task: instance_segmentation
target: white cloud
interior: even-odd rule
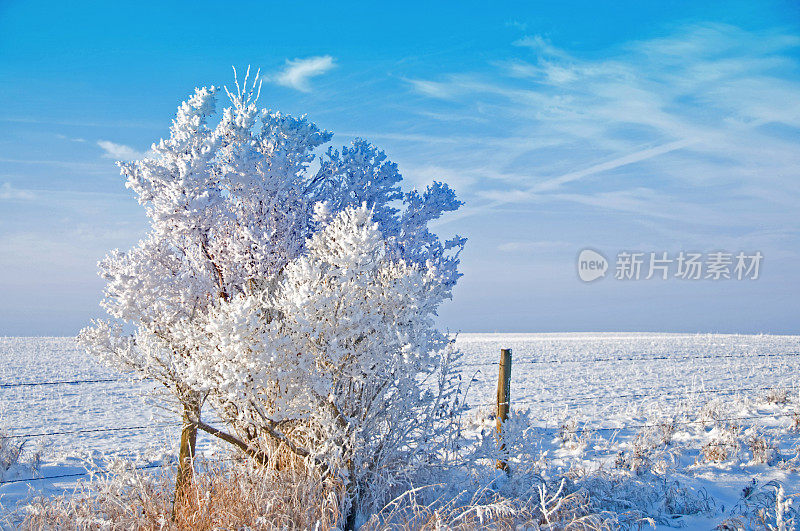
[[[528,204],[543,208],[546,203],[572,203],[651,220],[699,220],[703,224],[737,227],[758,223],[758,215],[767,223],[797,227],[796,215],[789,205],[800,199],[795,182],[800,178],[796,131],[800,129],[800,81],[795,74],[800,64],[795,56],[800,39],[779,30],[749,32],[722,24],[691,25],[667,38],[638,41],[587,56],[568,52],[539,36],[516,40],[517,49],[504,60],[493,62],[494,72],[448,72],[429,79],[407,79],[418,93],[432,97],[425,111],[488,121],[503,126],[493,131],[488,127],[483,145],[456,146],[445,153],[431,153],[434,145],[423,146],[427,158],[457,174],[468,175],[475,185],[464,198],[470,206],[441,222],[448,223],[469,215],[489,212],[510,204]],[[469,134],[470,123],[462,119],[462,134]],[[416,134],[426,131],[417,124]],[[447,99],[446,106],[434,100]]]
[[[540,54],[556,57],[568,57],[568,55],[562,50],[552,45],[547,39],[540,35],[533,36],[526,36],[512,43],[515,46],[529,48]]]
[[[78,143],[84,143],[87,141],[83,138],[77,137],[69,137],[65,135],[61,134],[56,134],[57,138],[64,140],[67,140]]]
[[[10,183],[6,182],[0,188],[0,200],[24,200],[33,199],[35,196],[33,192],[27,190],[23,190],[19,189],[13,187]]]
[[[414,91],[418,93],[429,97],[443,99],[450,99],[458,93],[458,87],[451,83],[416,79],[405,79],[403,80],[411,84]]]
[[[314,77],[320,76],[336,67],[335,60],[331,55],[326,55],[322,56],[317,56],[301,59],[287,60],[285,69],[274,77],[274,81],[281,85],[305,92],[311,92],[310,80]]]
[[[104,151],[103,158],[107,158],[117,160],[123,160],[128,161],[141,159],[145,157],[147,153],[140,152],[129,146],[112,142],[107,140],[98,140],[97,145]]]

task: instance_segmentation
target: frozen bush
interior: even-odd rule
[[[432,326],[440,302],[451,297],[465,238],[443,240],[429,230],[429,223],[462,205],[448,185],[436,181],[424,190],[400,190],[401,174],[383,152],[361,138],[340,149],[317,153],[333,136],[307,120],[257,108],[260,86],[256,81],[227,92],[230,105],[217,114],[217,88],[200,88],[180,106],[167,138],[156,142],[143,160],[118,163],[128,188],[135,192],[150,221],[151,233],[128,252],[113,251],[99,263],[101,275],[107,282],[102,304],[112,319],[94,322],[78,336],[87,351],[123,370],[133,371],[162,383],[182,406],[183,422],[176,491],[190,480],[198,426],[232,444],[264,463],[276,444],[310,466],[346,476],[349,507],[368,497],[363,478],[377,471],[403,468],[408,453],[426,451],[433,419],[449,408],[434,397],[424,397],[417,377],[434,379],[448,340]],[[232,434],[202,424],[200,407],[209,399],[217,405]],[[396,473],[382,478],[391,483]]]
[[[416,468],[442,456],[456,409],[454,389],[449,373],[452,353],[448,338],[433,327],[437,307],[451,293],[441,269],[429,262],[426,268],[396,257],[391,240],[387,240],[374,220],[375,212],[365,206],[349,207],[325,222],[306,244],[306,254],[288,263],[281,273],[210,312],[206,329],[208,341],[190,360],[189,371],[197,377],[194,387],[208,392],[226,422],[237,430],[245,450],[267,456],[272,450],[260,440],[248,439],[248,434],[260,434],[271,444],[283,446],[306,466],[331,475],[346,484],[343,512],[367,512]]]
[[[19,439],[14,439],[0,434],[0,480],[4,479],[11,468],[18,464],[21,455],[25,446],[25,440]]]

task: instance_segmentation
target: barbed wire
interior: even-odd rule
[[[126,382],[153,381],[149,378],[137,378],[133,379],[121,378],[107,378],[103,379],[69,380],[36,382],[16,382],[0,383],[0,388],[30,387],[45,386],[72,385],[103,383],[117,382],[122,383]]]
[[[724,422],[750,420],[765,418],[796,418],[800,419],[800,415],[796,413],[775,413],[771,414],[767,414],[746,416],[702,419],[679,421],[667,419],[656,423],[634,424],[629,424],[621,426],[590,426],[587,422],[580,428],[576,427],[576,431],[594,432],[601,431],[619,431],[633,429],[658,428],[664,426],[692,425],[697,424],[709,424],[719,422]],[[537,429],[559,429],[557,428],[535,427]]]
[[[4,480],[0,481],[0,485],[4,484],[21,483],[26,483],[35,481],[52,480],[57,479],[82,477],[92,475],[111,473],[108,471],[101,471],[97,472],[91,471],[83,471],[85,472],[78,473],[62,474],[50,476],[45,476],[34,478],[21,478],[9,480]],[[134,467],[135,470],[142,470],[170,466],[174,463],[168,464],[153,464]]]
[[[522,406],[530,404],[551,404],[555,407],[578,405],[595,401],[610,401],[624,399],[647,398],[657,398],[675,400],[685,398],[689,395],[705,394],[710,395],[728,395],[746,392],[774,390],[777,386],[757,386],[732,388],[687,390],[672,396],[665,396],[671,394],[661,388],[651,388],[641,392],[622,394],[608,394],[588,396],[553,398],[543,398],[534,400],[524,399],[517,403]],[[87,428],[79,429],[2,435],[0,437],[8,439],[31,438],[92,433],[131,431],[181,426],[181,422],[169,422],[165,423],[105,428]],[[493,407],[497,404],[493,402],[485,402],[473,405],[473,407]],[[542,391],[557,388],[541,388]]]
[[[17,434],[1,435],[0,439],[4,438],[8,439],[15,438],[31,438],[51,436],[106,432],[129,431],[142,430],[154,428],[171,427],[181,426],[182,423],[174,423],[151,424],[145,425],[121,427],[107,428],[95,428],[71,430],[33,433]]]
[[[521,405],[531,404],[552,403],[556,407],[581,404],[594,401],[643,398],[657,398],[680,399],[694,394],[725,395],[746,392],[774,390],[776,386],[760,386],[756,387],[721,388],[717,389],[699,389],[684,391],[675,396],[666,396],[665,390],[660,388],[652,388],[639,392],[620,394],[609,394],[557,399],[520,400]],[[722,359],[783,358],[800,356],[800,351],[780,354],[764,353],[743,355],[735,354],[726,354],[686,356],[655,356],[643,357],[627,356],[566,360],[554,359],[514,360],[514,365],[539,364],[587,363],[605,363],[623,361],[676,361]],[[800,417],[797,413],[774,413],[758,415],[678,421],[668,420],[656,423],[630,424],[619,426],[611,426],[583,427],[584,431],[591,432],[654,428],[666,425],[682,425],[705,424],[717,422],[736,422],[768,417],[775,418]],[[1,438],[31,438],[96,433],[133,431],[182,426],[179,422],[107,428],[90,428],[4,435]],[[0,383],[0,389],[5,388],[115,383],[151,381],[146,378],[97,378],[93,379],[45,381],[41,382],[14,382]],[[105,472],[87,472],[64,474],[37,478],[8,480],[0,481],[0,485],[4,484],[81,477]],[[462,363],[457,367],[485,367],[498,366],[499,362]],[[168,464],[153,464],[133,468],[139,470],[168,466]],[[484,403],[474,407],[496,406],[496,403]],[[555,387],[540,388],[541,391],[559,389]]]
[[[680,421],[672,421],[666,420],[657,423],[641,424],[632,424],[623,426],[607,427],[595,427],[589,428],[585,431],[619,431],[627,429],[639,429],[659,427],[666,425],[682,425],[705,424],[720,422],[724,422],[748,420],[758,419],[767,417],[774,418],[781,418],[798,417],[797,413],[773,413],[775,414],[745,416],[721,418],[713,418],[692,420]]]
[[[780,358],[800,356],[800,352],[789,352],[780,354],[764,353],[740,355],[736,354],[705,355],[676,357],[672,356],[658,356],[638,357],[634,356],[579,359],[570,359],[566,360],[554,358],[548,359],[514,360],[512,364],[552,364],[575,363],[602,363],[620,361],[679,361],[709,359],[744,359],[756,357]],[[61,380],[38,382],[10,382],[0,383],[0,388],[28,387],[89,384],[101,383],[153,381],[149,378],[103,378],[99,379],[67,380]],[[495,361],[491,362],[483,362],[458,364],[457,367],[481,367],[498,366],[499,362]]]
[[[695,394],[720,390],[741,390],[745,391],[762,390],[770,390],[779,387],[787,389],[792,388],[796,388],[799,384],[787,386],[777,386],[773,385],[768,387],[735,388],[721,387],[714,389],[699,388],[702,384],[695,383],[690,386],[698,389],[683,391],[687,394]],[[496,379],[494,375],[478,375],[478,371],[470,377],[472,383],[493,384]],[[738,374],[733,376],[722,378],[714,378],[713,382],[717,384],[723,384],[726,382],[739,382],[743,379]],[[534,391],[540,393],[563,390],[565,386],[548,386],[534,387]],[[613,375],[608,378],[596,380],[592,382],[592,387],[600,388],[608,381],[619,382]],[[662,387],[655,388],[651,387],[649,388],[641,388],[640,391],[648,391],[657,392],[660,394],[672,392]],[[623,395],[613,395],[613,397],[622,398],[628,397]],[[485,379],[488,376],[489,380]]]
[[[0,481],[0,485],[4,484],[21,483],[68,478],[72,478],[99,475],[107,475],[112,473],[112,471],[105,470],[93,471],[87,470],[83,472],[45,476],[33,478],[18,478],[10,480],[4,480]],[[155,463],[133,467],[129,470],[144,470],[158,468],[164,468],[174,466],[178,463],[174,461],[167,463]],[[228,458],[215,459],[215,462],[228,462],[237,460],[239,458],[233,457]]]
[[[575,363],[600,363],[620,361],[640,361],[644,362],[653,361],[681,361],[707,359],[745,359],[757,357],[771,358],[800,357],[800,351],[780,354],[762,353],[741,355],[735,354],[706,355],[677,357],[673,356],[658,356],[638,357],[634,356],[624,357],[589,358],[590,359],[570,359],[566,360],[553,358],[551,359],[513,360],[511,365],[520,364],[552,364]],[[480,363],[470,363],[458,364],[457,367],[475,367],[498,366],[500,361],[488,362]]]
[[[685,398],[688,395],[704,394],[717,395],[726,395],[744,392],[763,391],[767,391],[779,388],[774,386],[728,388],[714,389],[699,389],[682,391],[678,394],[673,396],[665,396],[671,393],[663,388],[653,388],[647,389],[645,393],[610,394],[575,397],[571,398],[567,397],[560,398],[531,400],[523,399],[518,402],[519,405],[546,403],[552,403],[558,406],[580,404],[586,402],[601,400],[616,399],[644,398],[677,399]],[[495,406],[496,402],[487,402],[476,404],[475,407],[480,407]],[[782,389],[789,389],[797,387],[795,385],[788,387],[782,387]]]
[[[32,438],[65,435],[142,430],[169,427],[177,427],[183,424],[178,422],[107,428],[94,428],[31,433],[2,435],[2,438]],[[656,394],[640,393],[629,393],[631,394],[594,396],[584,397],[567,398],[560,400],[543,399],[533,400],[523,400],[518,403],[523,406],[527,404],[552,402],[554,406],[576,405],[582,403],[605,399],[615,399],[656,397]],[[686,391],[682,394],[712,394],[721,395],[734,394],[742,392],[771,390],[776,387],[745,387],[729,389],[719,389]],[[488,402],[474,405],[474,407],[493,407],[497,404]],[[678,399],[684,396],[668,397]],[[658,388],[651,391],[660,391]]]

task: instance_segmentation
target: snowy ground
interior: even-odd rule
[[[25,440],[24,464],[41,461],[35,472],[28,466],[15,467],[3,473],[0,467],[0,477],[5,483],[0,485],[0,503],[6,511],[30,494],[60,492],[75,485],[85,471],[87,462],[101,462],[115,456],[131,458],[144,466],[174,457],[174,440],[179,434],[179,417],[162,401],[153,399],[157,385],[151,382],[131,381],[97,363],[77,349],[74,338],[0,338],[0,432],[11,444]],[[202,432],[198,437],[198,448],[208,453],[212,442]],[[52,480],[19,481],[28,478],[44,478],[63,475],[69,476]],[[69,383],[89,380],[93,383]]]
[[[462,377],[470,383],[469,402],[485,412],[474,423],[476,428],[493,429],[491,413],[496,390],[500,348],[513,348],[511,407],[530,410],[524,418],[526,426],[534,426],[533,439],[539,439],[551,472],[637,470],[630,476],[638,485],[661,482],[651,493],[663,497],[666,491],[682,492],[670,502],[686,503],[687,512],[700,512],[674,524],[708,530],[730,516],[769,507],[774,488],[769,481],[781,482],[788,496],[800,494],[798,451],[800,444],[800,395],[798,391],[800,368],[800,336],[644,334],[463,334],[457,342],[464,355]],[[651,509],[664,501],[653,500]],[[743,500],[745,489],[752,494]]]
[[[720,396],[754,396],[774,387],[792,388],[797,386],[800,373],[800,336],[653,334],[575,334],[461,334],[457,343],[464,355],[462,374],[474,380],[469,392],[470,402],[477,405],[491,404],[495,399],[500,348],[511,348],[513,353],[512,372],[512,405],[533,408],[543,420],[566,412],[579,420],[613,426],[637,421],[638,413],[658,409],[673,413],[691,403],[701,404]]]
[[[537,429],[553,471],[578,466],[590,469],[628,466],[639,449],[646,448],[647,467],[664,473],[709,502],[707,514],[681,519],[691,527],[709,528],[722,520],[740,500],[742,491],[755,477],[758,486],[774,479],[785,484],[788,496],[800,491],[797,467],[793,461],[800,436],[794,412],[799,410],[800,336],[683,335],[673,334],[461,334],[456,341],[464,355],[460,369],[473,412],[468,415],[476,429],[491,427],[490,409],[496,392],[499,349],[513,348],[512,408],[529,410],[527,424]],[[36,477],[83,473],[85,460],[115,455],[138,458],[142,464],[151,464],[174,452],[178,417],[152,398],[153,383],[125,381],[80,353],[70,338],[0,338],[0,433],[27,441],[23,461],[29,465],[39,453],[41,461]],[[0,486],[0,501],[7,509],[33,492],[56,492],[75,483],[76,477],[21,482],[32,475],[28,465],[8,469]],[[759,437],[768,445],[766,463],[758,463],[747,443]],[[672,426],[669,446],[653,443],[663,422]],[[723,449],[726,457],[717,462],[706,458],[714,448]],[[91,383],[62,383],[32,386],[19,384],[110,379]],[[202,434],[198,443],[202,451],[212,451],[213,443]],[[775,389],[789,389],[788,397],[765,398]],[[119,430],[66,433],[81,430],[110,430]]]

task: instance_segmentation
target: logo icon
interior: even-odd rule
[[[598,252],[591,249],[584,249],[579,253],[577,265],[578,269],[578,275],[581,280],[585,282],[591,282],[600,278],[604,277],[608,267],[608,262],[604,256]]]

